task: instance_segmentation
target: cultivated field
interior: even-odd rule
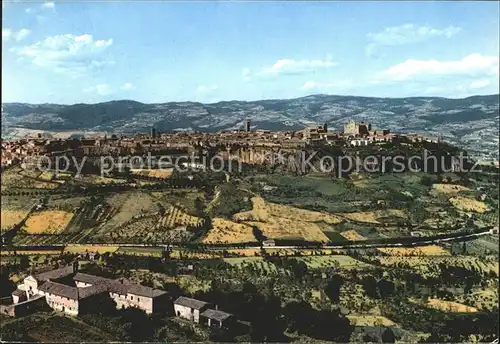
[[[9,229],[15,225],[19,223],[25,218],[29,211],[27,210],[2,210],[4,209],[0,210],[1,214],[1,222],[0,222],[2,230]]]
[[[224,261],[232,265],[241,269],[250,267],[257,271],[261,271],[267,275],[274,274],[289,274],[289,272],[282,268],[277,267],[276,265],[270,262],[264,261],[262,257],[249,257],[245,258],[225,258]]]
[[[360,327],[386,326],[387,327],[396,325],[395,323],[389,319],[383,316],[375,315],[346,315],[352,325]]]
[[[125,192],[114,194],[110,197],[106,199],[106,203],[114,209],[114,215],[107,221],[103,227],[103,229],[119,229],[129,221],[133,220],[135,216],[137,216],[157,212],[158,208],[155,203],[155,201],[152,197],[145,193],[133,191]]]
[[[163,248],[159,247],[129,247],[121,246],[116,252],[116,253],[133,255],[144,256],[161,256],[163,252]]]
[[[439,246],[435,245],[430,245],[428,246],[415,247],[405,248],[378,248],[379,251],[392,256],[446,256],[451,254],[448,251]]]
[[[111,253],[115,252],[120,248],[117,246],[107,246],[87,245],[69,245],[64,248],[64,252],[67,253],[77,253],[96,252],[100,254],[106,253],[107,252]]]
[[[252,197],[253,210],[239,213],[233,215],[233,219],[256,227],[261,230],[264,236],[275,239],[300,239],[308,241],[314,241],[327,242],[328,239],[319,226],[314,222],[325,222],[331,224],[339,223],[340,221],[337,217],[329,214],[301,209],[290,206],[265,202],[263,198],[259,197]]]
[[[40,180],[39,179],[41,172],[36,170],[25,170],[19,167],[14,167],[2,172],[1,177],[1,181],[2,189],[57,189],[60,185],[56,183]]]
[[[38,176],[38,180],[39,179],[46,181],[52,181],[52,178],[53,180],[55,174],[52,172],[48,171],[44,171]]]
[[[349,231],[344,231],[339,234],[341,235],[348,240],[355,241],[367,240],[366,239],[366,238],[358,233],[354,230],[347,230]]]
[[[499,270],[499,266],[498,262],[470,256],[421,256],[417,257],[407,256],[384,256],[376,258],[383,266],[405,266],[423,275],[428,275],[433,276],[438,275],[440,270],[437,268],[440,263],[451,266],[463,267],[470,270],[474,269],[481,272],[486,273],[492,272],[498,274]]]
[[[170,178],[173,173],[174,169],[173,168],[170,168],[166,169],[132,169],[130,170],[132,174],[139,175],[147,176],[148,177],[164,179]]]
[[[431,194],[438,194],[449,196],[456,196],[459,192],[464,191],[470,191],[470,189],[466,187],[461,185],[451,184],[433,184]]]
[[[127,182],[125,179],[106,177],[95,175],[86,175],[76,179],[80,182],[87,184],[98,184],[96,185],[105,184],[115,183],[120,184],[124,184]]]
[[[396,209],[388,209],[386,210],[381,210],[365,212],[342,213],[338,215],[352,221],[362,222],[366,223],[377,224],[382,223],[378,221],[379,218],[388,217],[395,217],[404,218],[407,216],[402,210]]]
[[[467,212],[472,212],[483,213],[488,210],[488,208],[484,202],[469,198],[458,196],[457,197],[453,197],[449,199],[450,203],[456,208],[459,210]]]
[[[442,300],[438,299],[429,299],[427,305],[427,306],[444,311],[449,312],[477,312],[478,310],[477,308],[465,305],[460,303],[449,301]]]
[[[62,232],[66,227],[70,221],[74,214],[69,212],[64,211],[52,210],[46,210],[44,211],[36,212],[29,216],[23,228],[26,232],[30,234],[43,233],[50,233],[54,234]]]
[[[170,206],[166,211],[164,215],[160,219],[157,224],[156,228],[174,228],[178,226],[195,227],[201,224],[201,218],[187,214],[179,208],[175,206]]]
[[[237,243],[256,242],[256,239],[253,233],[252,227],[248,225],[243,223],[239,223],[221,218],[212,218],[212,227],[203,240],[203,243],[213,244],[214,243]]]
[[[320,256],[300,257],[296,258],[303,261],[309,268],[314,269],[326,268],[337,267],[345,269],[363,269],[371,266],[363,262],[357,260],[349,256],[341,255],[332,255],[328,256]]]
[[[62,249],[60,250],[1,250],[0,253],[1,255],[10,256],[14,256],[15,254],[20,255],[59,255],[62,253]]]

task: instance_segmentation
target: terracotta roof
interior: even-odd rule
[[[73,280],[86,283],[93,284],[100,283],[113,282],[114,280],[107,278],[78,272],[73,278]]]
[[[46,293],[68,298],[68,299],[79,300],[98,294],[108,291],[107,286],[103,284],[99,284],[84,288],[78,288],[50,281],[45,281],[38,289]]]
[[[202,301],[182,296],[175,300],[174,304],[176,304],[195,309],[200,309],[207,305],[209,305],[209,303]]]
[[[165,291],[152,288],[145,286],[123,279],[115,280],[98,276],[82,273],[76,273],[73,279],[77,281],[83,282],[95,285],[100,284],[105,285],[110,292],[118,293],[124,295],[128,294],[127,293],[139,296],[148,297],[152,298],[166,294]]]
[[[52,279],[56,279],[64,277],[74,273],[74,269],[72,265],[46,272],[40,273],[34,276],[37,280],[42,281],[46,281]]]
[[[69,299],[78,300],[78,288],[68,286],[63,284],[57,283],[51,281],[47,281],[37,288],[46,293],[68,298]]]
[[[82,299],[95,295],[105,292],[108,292],[108,289],[106,285],[102,284],[97,284],[89,287],[81,288],[75,288],[78,289],[78,299]]]
[[[222,321],[227,319],[233,315],[219,310],[209,309],[208,309],[203,312],[199,315],[201,316],[212,319],[218,321]]]
[[[126,286],[129,294],[153,298],[156,297],[166,294],[166,292],[165,291],[156,289],[138,284],[131,284]]]

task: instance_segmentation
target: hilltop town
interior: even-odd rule
[[[298,131],[289,131],[251,130],[251,120],[245,120],[242,130],[222,131],[217,133],[191,132],[161,133],[152,127],[150,134],[140,134],[130,137],[119,135],[75,138],[71,139],[47,139],[42,134],[13,141],[2,140],[1,163],[3,167],[26,162],[33,158],[45,155],[50,155],[90,156],[94,157],[102,155],[122,156],[148,153],[174,153],[191,152],[200,147],[206,149],[219,149],[222,154],[226,152],[233,152],[243,149],[260,148],[294,150],[301,150],[313,147],[328,146],[342,147],[349,146],[361,146],[394,141],[411,143],[418,142],[430,142],[435,143],[439,142],[439,137],[429,137],[416,134],[400,134],[392,133],[386,129],[372,129],[371,123],[349,121],[341,132],[329,131],[327,124],[310,126]]]

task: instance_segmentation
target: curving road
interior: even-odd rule
[[[337,244],[311,245],[277,245],[273,246],[253,245],[228,245],[224,246],[216,245],[203,245],[203,249],[208,250],[222,250],[232,248],[240,248],[259,249],[263,248],[286,249],[364,249],[394,247],[412,247],[423,246],[452,241],[465,241],[472,240],[481,236],[490,234],[490,229],[477,230],[473,233],[468,232],[458,233],[451,233],[447,235],[442,235],[433,237],[423,238],[416,237],[412,239],[407,237],[398,239],[394,238],[395,242],[385,243],[375,243],[345,242]],[[133,247],[149,247],[178,248],[178,249],[189,248],[189,245],[153,244],[110,243],[88,243],[86,244],[55,244],[45,245],[41,244],[37,245],[18,245],[7,248],[10,250],[26,250],[53,247],[51,248],[84,246],[87,248],[90,246],[110,246]]]

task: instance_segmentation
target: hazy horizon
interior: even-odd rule
[[[62,103],[57,103],[47,102],[43,103],[15,102],[2,102],[2,104],[18,104],[41,105],[45,105],[49,104],[70,106],[73,105],[89,105],[114,102],[125,102],[127,101],[148,104],[183,103],[198,103],[206,105],[228,102],[248,102],[271,101],[289,100],[305,98],[317,96],[347,97],[368,98],[393,99],[425,98],[436,98],[456,100],[465,99],[475,97],[489,97],[496,96],[500,97],[500,93],[492,94],[476,94],[465,97],[456,98],[450,97],[444,97],[428,95],[424,96],[391,97],[385,97],[353,95],[331,94],[317,93],[315,94],[311,94],[298,97],[288,98],[271,98],[259,99],[241,100],[237,99],[225,100],[220,100],[216,102],[202,102],[190,100],[156,102],[143,102],[129,98],[117,99],[112,99],[103,101],[95,102]]]

